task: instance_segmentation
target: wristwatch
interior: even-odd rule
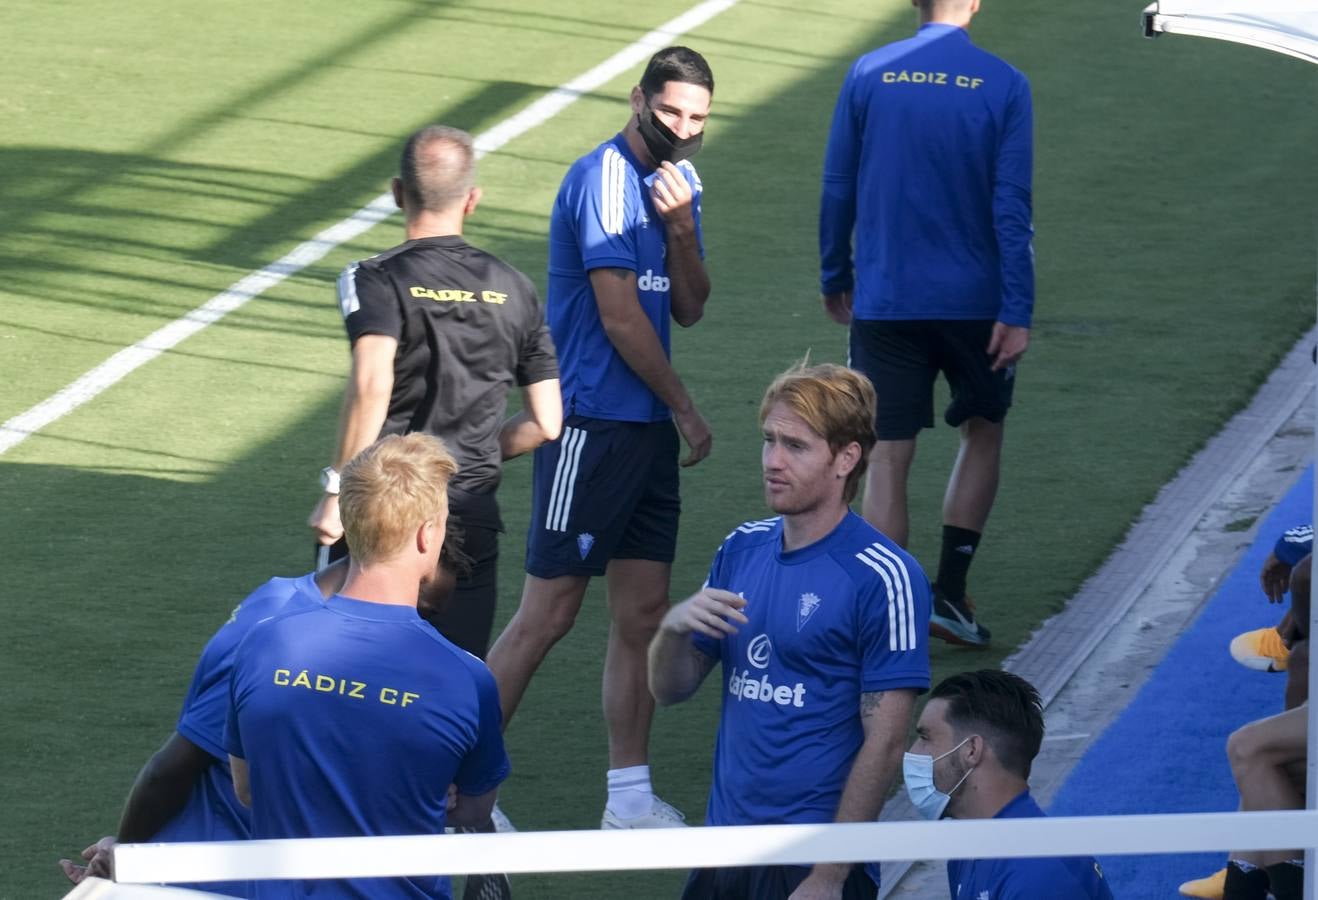
[[[327,466],[321,470],[320,477],[320,483],[325,493],[337,496],[340,492],[340,473],[331,466]]]

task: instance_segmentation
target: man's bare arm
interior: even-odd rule
[[[630,368],[673,412],[676,424],[691,451],[681,464],[691,466],[708,455],[712,442],[712,433],[668,359],[658,335],[639,302],[635,271],[618,268],[591,269],[589,275],[603,328],[610,342]]]
[[[659,705],[672,705],[690,698],[713,668],[717,660],[696,648],[691,642],[689,636],[661,630],[651,642],[648,659],[649,682],[651,693]]]
[[[670,295],[671,313],[673,320],[683,327],[689,327],[700,320],[711,291],[710,281],[700,254],[694,231],[676,238],[671,231],[668,242],[667,268],[670,279]]]
[[[664,221],[666,234],[666,267],[670,282],[670,310],[673,320],[687,328],[699,321],[710,292],[710,281],[700,254],[694,217],[695,197],[690,184],[679,168],[671,162],[662,162],[658,168],[653,184],[653,200],[656,210]]]
[[[694,632],[718,639],[737,632],[737,625],[748,621],[742,610],[746,604],[745,599],[728,591],[706,587],[668,611],[650,645],[648,655],[648,679],[651,692],[659,705],[669,705],[684,701],[694,694],[714,666],[717,660],[694,646],[690,638]]]
[[[453,807],[449,810],[446,821],[449,826],[479,828],[490,821],[491,813],[497,798],[497,788],[482,795],[468,795],[458,792]]]
[[[235,795],[243,806],[250,808],[252,804],[252,799],[249,768],[245,760],[230,754],[230,767]]]
[[[88,876],[106,878],[111,876],[113,849],[118,842],[136,843],[150,840],[186,807],[197,782],[216,761],[211,755],[175,731],[142,768],[136,778],[124,806],[116,835],[103,838],[83,851],[82,856],[87,864],[81,865],[67,859],[60,861],[61,868],[72,882],[79,883]]]
[[[860,713],[865,739],[854,760],[835,815],[836,822],[871,822],[876,820],[898,772],[914,707],[916,692],[910,688],[882,692],[867,692],[861,694]],[[798,900],[809,897],[828,896],[845,882],[852,866],[848,864],[821,864],[815,866],[807,878],[792,896]]]
[[[397,338],[369,333],[358,338],[352,346],[352,365],[340,417],[338,438],[332,465],[341,470],[351,459],[377,439],[386,417],[394,383],[394,364],[398,343]]]
[[[394,374],[393,366],[398,342],[395,338],[381,335],[363,335],[354,342],[352,350],[352,365],[342,405],[335,451],[330,466],[339,471],[359,452],[372,444],[378,437],[385,420],[393,388]],[[321,544],[333,544],[342,534],[337,495],[324,494],[309,517],[308,522]]]
[[[563,418],[560,381],[556,378],[528,384],[522,389],[523,409],[508,419],[501,428],[499,437],[501,457],[507,460],[531,451],[546,442],[556,440],[561,432]]]
[[[142,768],[133,784],[121,815],[116,837],[119,842],[131,843],[147,841],[153,837],[185,807],[197,782],[216,761],[212,756],[175,731]]]

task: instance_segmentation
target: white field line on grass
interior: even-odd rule
[[[0,425],[0,455],[8,451],[37,432],[86,403],[146,363],[318,260],[340,245],[360,235],[396,211],[390,193],[380,195],[351,216],[327,228],[260,270],[252,272],[209,301],[119,352],[45,400]],[[484,156],[550,119],[584,95],[643,63],[653,52],[672,43],[675,38],[694,29],[737,4],[740,0],[706,0],[648,33],[603,62],[531,103],[528,107],[479,134],[474,140],[477,156]]]

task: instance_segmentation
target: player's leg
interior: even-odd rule
[[[490,650],[486,661],[498,684],[504,729],[508,726],[533,676],[551,648],[571,630],[589,582],[589,577],[569,575],[546,579],[527,574],[519,607]]]
[[[1309,633],[1311,609],[1312,555],[1307,555],[1298,562],[1292,571],[1290,585],[1291,607],[1288,613],[1291,620],[1285,630],[1285,636],[1289,644],[1285,698],[1286,709],[1291,709],[1309,700],[1308,670],[1309,666]]]
[[[1285,709],[1293,709],[1309,700],[1309,641],[1305,639],[1294,642],[1290,650],[1289,664],[1287,672],[1287,683],[1285,693]]]
[[[456,511],[462,522],[460,543],[451,549],[447,545],[453,529],[446,536],[446,546],[440,562],[440,577],[428,586],[423,584],[418,609],[437,606],[433,613],[425,616],[437,630],[456,645],[484,660],[489,644],[497,596],[498,537],[502,527],[495,498],[490,495],[470,503],[464,498],[451,503],[449,522],[453,523]],[[469,874],[464,881],[462,900],[507,900],[512,897],[511,881],[505,873]],[[493,816],[479,826],[458,829],[464,833],[493,833],[499,830]],[[508,830],[514,830],[502,812],[497,812]]]
[[[995,373],[990,370],[991,359],[986,350],[992,330],[992,321],[951,321],[939,323],[939,361],[951,387],[952,397],[944,421],[960,430],[960,447],[944,497],[942,546],[935,586],[934,633],[952,642],[978,646],[988,644],[990,631],[976,620],[975,609],[966,596],[966,579],[998,491],[1005,416],[1011,404],[1015,373],[1014,367]]]
[[[858,321],[853,322],[850,333],[849,365],[870,379],[877,394],[876,433],[878,440],[870,455],[861,513],[872,525],[898,544],[906,546],[909,536],[907,486],[919,431],[933,425],[933,386],[937,368],[926,339],[926,323],[901,321]]]
[[[1232,733],[1227,742],[1227,753],[1241,799],[1241,808],[1246,811],[1295,809],[1303,808],[1305,799],[1302,791],[1298,791],[1287,767],[1306,756],[1308,706],[1303,705],[1277,715],[1252,722]],[[1264,866],[1287,862],[1303,855],[1297,850],[1259,852],[1258,863]]]
[[[935,583],[944,597],[957,606],[965,606],[966,584],[969,569],[992,508],[998,488],[1004,424],[975,416],[960,424],[960,446],[946,489],[943,506],[942,544]]]
[[[1291,630],[1294,634],[1288,635],[1296,639],[1308,639],[1311,613],[1312,556],[1308,555],[1301,559],[1292,570],[1290,587],[1291,601],[1290,613],[1292,617]]]
[[[451,560],[442,555],[439,576],[431,582],[422,585],[418,606],[423,615],[442,635],[467,652],[484,659],[488,650],[497,599],[498,537],[501,525],[497,503],[493,495],[455,495],[451,497],[449,532],[446,536],[445,553]],[[460,540],[451,551],[448,545],[450,538],[460,535]]]
[[[609,768],[619,768],[647,764],[648,744],[654,704],[647,682],[647,653],[649,645],[669,607],[671,564],[645,559],[614,559],[607,569],[608,601],[611,620],[603,677],[603,709],[609,733]]]
[[[973,416],[960,426],[960,445],[944,498],[943,511],[943,524],[979,534],[983,532],[997,493],[1004,432],[1004,424]]]
[[[527,540],[525,581],[520,606],[491,648],[486,660],[498,683],[505,730],[538,667],[553,646],[572,629],[591,576],[605,571],[603,565],[587,561],[577,550],[574,534],[583,512],[588,514],[589,482],[607,452],[608,435],[595,432],[596,421],[573,416],[566,420],[561,438],[535,449],[533,460],[532,508]]]
[[[865,477],[865,488],[862,501],[862,515],[872,525],[902,547],[907,546],[909,539],[909,519],[907,489],[910,471],[916,451],[916,439],[896,441],[878,440],[871,451]]]
[[[629,455],[642,489],[608,565],[608,600],[611,622],[604,668],[602,700],[609,741],[608,799],[602,825],[609,828],[658,827],[681,824],[681,815],[654,796],[648,763],[648,745],[655,704],[647,683],[647,651],[669,606],[669,591],[680,511],[678,464],[679,438],[671,422],[636,426],[633,430],[636,440]]]
[[[487,661],[499,685],[505,728],[520,702],[532,676],[552,646],[571,630],[591,576],[602,575],[643,488],[644,472],[636,473],[630,443],[635,424],[570,416],[559,439],[534,451],[532,512],[528,532],[526,564],[527,575],[519,608],[492,648]]]
[[[646,651],[668,607],[671,564],[649,560],[619,559],[609,564],[608,579],[611,620],[602,681],[602,703],[609,741],[609,765],[606,778],[608,792],[603,823],[606,828],[661,827],[681,824],[682,817],[655,796],[648,761],[648,747],[655,705],[647,684]]]

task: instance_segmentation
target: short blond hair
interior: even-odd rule
[[[459,468],[440,438],[421,433],[413,433],[405,436],[393,435],[381,439],[354,457],[342,472],[339,500],[340,513],[350,554],[361,564],[385,561],[397,556],[423,523],[441,518],[447,512],[447,484]]]
[[[762,426],[774,404],[784,403],[827,443],[835,455],[851,443],[858,443],[862,451],[859,462],[848,476],[844,488],[844,498],[849,504],[856,495],[867,466],[868,456],[876,441],[875,421],[877,405],[875,390],[867,377],[851,369],[831,363],[808,366],[802,361],[778,376],[766,391],[760,407],[759,420]]]

